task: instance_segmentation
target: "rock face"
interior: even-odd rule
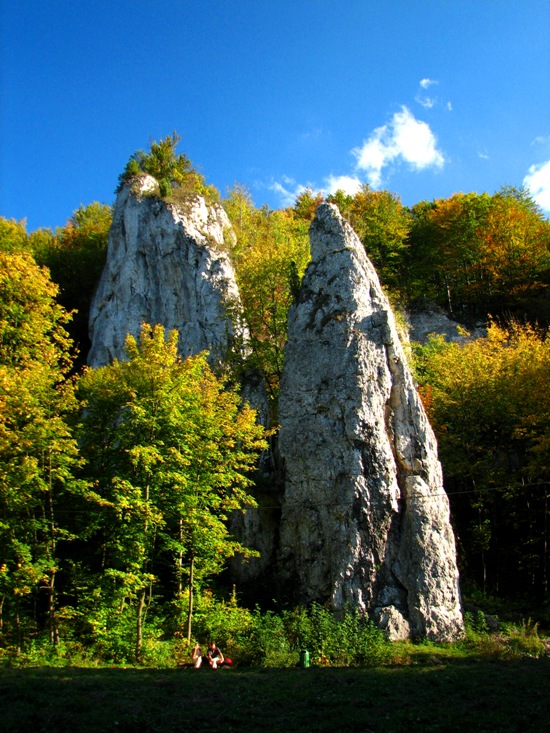
[[[431,334],[442,335],[446,340],[462,343],[470,339],[486,337],[486,326],[481,323],[467,329],[469,336],[465,336],[461,330],[462,324],[450,318],[441,307],[434,303],[428,301],[413,309],[410,309],[406,315],[409,325],[410,339],[422,344],[426,344]]]
[[[312,259],[289,317],[289,334],[280,392],[279,415],[281,424],[279,448],[284,464],[285,490],[280,531],[279,570],[300,601],[329,601],[336,611],[348,604],[375,615],[390,637],[423,636],[436,640],[455,639],[463,630],[454,541],[435,439],[417,394],[398,337],[391,309],[360,241],[333,204],[320,206],[310,232]]]
[[[392,638],[403,638],[411,634],[439,640],[456,638],[463,630],[453,536],[434,437],[419,400],[399,342],[391,310],[359,240],[334,207],[322,205],[311,229],[312,260],[291,314],[279,406],[281,429],[278,449],[271,454],[283,460],[260,464],[267,506],[248,513],[237,528],[245,542],[262,550],[262,557],[238,573],[252,584],[282,580],[300,601],[329,601],[337,611],[348,603],[374,615]],[[105,268],[90,313],[91,350],[87,362],[97,367],[123,357],[125,334],[138,335],[143,321],[179,331],[179,352],[183,357],[208,349],[212,364],[222,360],[236,335],[246,341],[246,331],[237,334],[227,311],[240,298],[224,241],[233,231],[222,207],[208,205],[198,196],[183,207],[166,203],[157,196],[158,183],[148,175],[121,189],[116,202]],[[265,391],[252,374],[241,389],[265,425],[268,420]],[[284,477],[282,518],[276,508]]]
[[[179,353],[184,357],[209,349],[211,363],[224,358],[234,330],[226,311],[227,303],[239,298],[232,266],[224,248],[224,237],[233,235],[230,222],[221,206],[207,206],[203,198],[198,196],[184,207],[168,204],[153,194],[159,189],[156,180],[145,174],[131,185],[124,185],[117,198],[109,239],[107,263],[90,310],[90,335],[92,344],[88,359],[90,366],[100,366],[123,357],[123,345],[127,333],[138,335],[143,322],[162,325],[169,330],[176,328],[179,332]]]

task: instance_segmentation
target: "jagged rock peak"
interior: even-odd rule
[[[152,176],[144,175],[121,189],[116,200],[108,247],[107,262],[90,310],[90,335],[92,344],[88,359],[90,365],[99,366],[123,357],[123,345],[127,333],[138,335],[142,323],[161,324],[168,330],[176,328],[179,332],[179,352],[184,357],[208,349],[212,363],[224,358],[235,329],[227,312],[228,303],[238,301],[239,297],[233,269],[224,243],[226,238],[234,236],[229,219],[220,205],[207,205],[203,197],[197,195],[183,205],[168,203],[158,197],[158,183]]]
[[[285,491],[280,532],[280,571],[302,602],[329,602],[337,610],[349,604],[375,616],[391,637],[422,636],[439,640],[457,638],[463,630],[454,540],[435,439],[417,393],[399,340],[391,308],[361,242],[334,205],[323,204],[318,210],[310,231],[312,260],[307,270],[298,297],[289,314],[289,339],[286,347],[279,402],[280,431],[279,446],[285,469]]]

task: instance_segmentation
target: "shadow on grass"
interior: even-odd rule
[[[550,719],[550,659],[495,662],[456,660],[448,664],[439,657],[435,665],[428,658],[422,666],[393,666],[374,668],[245,669],[195,670],[187,668],[172,670],[103,668],[99,669],[55,668],[0,669],[0,700],[2,728],[10,733],[66,733],[99,733],[114,731],[149,733],[164,733],[186,731],[226,731],[279,733],[284,730],[387,732],[410,730],[435,731],[542,731]]]

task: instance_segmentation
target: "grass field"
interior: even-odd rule
[[[0,668],[0,730],[10,733],[101,733],[105,732],[174,733],[182,731],[225,731],[279,733],[299,731],[386,732],[420,731],[541,732],[550,730],[550,658],[507,661],[460,660],[430,655],[414,664],[366,668],[255,669],[251,668],[210,669],[64,668]]]

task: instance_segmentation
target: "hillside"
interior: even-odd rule
[[[462,584],[469,594],[503,594],[533,608],[544,619],[548,597],[548,498],[550,434],[549,413],[550,225],[525,191],[505,188],[494,194],[456,194],[452,198],[403,207],[396,195],[364,187],[354,198],[340,192],[329,198],[352,228],[378,274],[395,312],[408,312],[413,328],[405,345],[422,401],[438,441],[457,548]],[[54,643],[61,632],[110,638],[118,607],[150,608],[149,631],[172,628],[166,609],[174,590],[180,619],[187,603],[183,580],[194,566],[182,563],[189,546],[159,529],[177,521],[149,514],[150,492],[126,505],[122,486],[136,487],[136,469],[154,477],[161,497],[176,474],[155,470],[162,462],[146,440],[138,451],[128,442],[128,471],[123,478],[112,471],[118,433],[97,461],[97,452],[84,455],[81,410],[94,399],[98,409],[92,443],[120,428],[114,416],[135,397],[144,378],[110,370],[109,359],[125,355],[118,350],[82,375],[90,346],[86,325],[94,297],[106,292],[101,313],[122,294],[118,282],[110,294],[100,282],[116,282],[105,267],[111,208],[96,203],[75,212],[69,224],[55,233],[41,230],[27,234],[24,225],[0,219],[2,338],[2,440],[0,458],[2,476],[2,583],[4,628],[12,640],[45,627]],[[176,137],[132,158],[120,181],[120,193],[146,171],[156,183],[138,211],[193,210],[198,196],[219,210],[218,258],[231,268],[239,295],[229,316],[243,329],[231,342],[228,372],[213,374],[201,361],[201,378],[213,395],[230,381],[232,391],[245,373],[260,381],[268,398],[271,426],[279,426],[279,397],[288,339],[289,308],[303,297],[303,278],[310,261],[309,230],[322,198],[313,191],[303,192],[291,208],[275,211],[256,208],[247,192],[236,186],[222,202],[185,158],[175,156]],[[245,468],[264,444],[250,433],[250,454],[226,485],[242,482],[233,509],[250,502],[243,490],[279,501],[266,485],[281,478],[269,469],[251,477]],[[197,544],[204,562],[195,569],[199,592],[211,584],[224,593],[220,547],[229,541],[220,526],[218,545]],[[416,339],[429,312],[448,328],[458,322],[471,331],[452,342],[441,337]],[[167,366],[173,356],[151,336],[137,334],[129,352],[144,360],[146,352]],[[95,601],[93,589],[110,554],[112,565],[102,581],[111,605]],[[145,403],[136,406],[132,435],[158,424],[141,422]],[[224,523],[230,505],[212,495],[210,508]],[[158,442],[159,451],[173,439],[173,414]],[[190,454],[176,459],[189,466],[201,451],[198,440]],[[158,401],[167,416],[179,403]],[[158,305],[165,299],[162,280],[157,281]],[[101,494],[106,475],[115,494]],[[130,634],[130,615],[116,633]],[[122,243],[129,241],[125,223],[119,223]],[[223,324],[215,314],[207,331]],[[274,436],[269,437],[273,458],[278,450]],[[209,401],[214,421],[223,418]],[[176,583],[169,562],[179,567]],[[165,167],[153,168],[155,155]],[[91,564],[87,542],[95,548]]]

